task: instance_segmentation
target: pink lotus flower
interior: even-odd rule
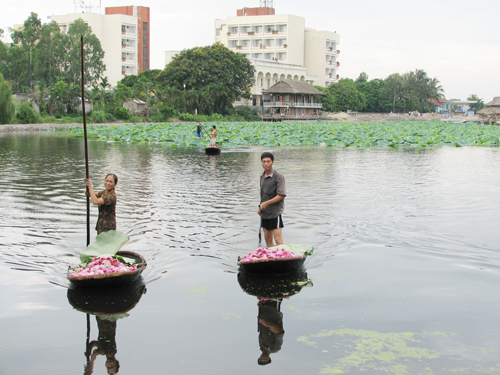
[[[101,257],[103,258],[96,257],[91,260],[85,268],[79,267],[73,269],[69,269],[68,274],[70,277],[85,276],[91,276],[95,275],[116,273],[120,272],[133,271],[137,270],[136,265],[128,266],[122,263],[117,259],[110,257]]]
[[[268,248],[262,249],[264,248],[259,248],[254,252],[249,254],[240,260],[240,262],[246,262],[258,260],[284,258],[297,256],[293,252],[278,248],[273,250],[269,250]]]

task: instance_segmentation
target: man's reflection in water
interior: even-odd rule
[[[106,355],[106,361],[105,365],[107,369],[108,374],[116,374],[119,370],[119,362],[115,357],[117,350],[115,338],[116,334],[116,325],[117,316],[107,316],[96,316],[97,323],[99,331],[98,340],[91,341],[87,346],[86,354],[88,361],[85,367],[84,375],[89,375],[93,373],[94,362],[98,355]]]
[[[283,343],[284,332],[283,325],[283,314],[280,310],[282,299],[273,300],[271,299],[259,299],[258,306],[258,321],[259,341],[260,349],[262,352],[258,360],[258,365],[266,365],[272,362],[269,354],[278,352],[280,350]]]

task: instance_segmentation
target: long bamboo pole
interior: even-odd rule
[[[83,117],[84,138],[85,150],[86,176],[87,179],[90,178],[89,171],[88,144],[87,129],[86,119],[85,96],[85,89],[84,66],[84,47],[83,34],[81,37],[81,97]],[[87,247],[90,243],[90,198],[88,193],[86,198],[87,214]]]

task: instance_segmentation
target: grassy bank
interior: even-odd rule
[[[397,122],[338,123],[330,122],[284,122],[278,123],[262,122],[204,123],[204,128],[208,131],[213,125],[217,126],[218,133],[217,142],[219,146],[226,148],[234,148],[248,146],[264,146],[268,147],[287,146],[309,146],[318,145],[336,147],[434,147],[451,146],[455,147],[472,146],[499,147],[500,141],[500,127],[471,123],[461,124],[445,123],[441,121],[415,122],[407,121]],[[128,142],[151,142],[160,143],[170,147],[202,147],[206,145],[208,138],[205,134],[202,140],[195,137],[195,123],[159,123],[154,124],[145,124],[114,126],[88,126],[88,137],[105,141]],[[74,136],[83,136],[82,127],[69,129]]]

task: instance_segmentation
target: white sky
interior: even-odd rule
[[[290,14],[304,17],[306,26],[318,30],[336,31],[340,36],[340,76],[355,79],[363,70],[369,75],[369,79],[384,78],[393,73],[403,73],[417,69],[424,69],[431,78],[438,78],[445,91],[446,99],[465,99],[470,94],[477,94],[485,103],[500,95],[500,0],[477,0],[473,1],[457,0],[307,0],[274,0],[275,14]],[[259,0],[187,0],[177,1],[143,0],[137,3],[120,0],[101,0],[102,14],[106,6],[133,5],[149,6],[151,10],[151,68],[164,68],[164,51],[169,51],[209,45],[214,42],[214,20],[236,15],[236,10],[245,7],[259,7]],[[8,28],[24,22],[32,10],[46,23],[48,15],[75,13],[74,0],[22,0],[3,2],[0,13],[0,26],[8,36]],[[85,4],[98,4],[98,0],[85,0]]]

